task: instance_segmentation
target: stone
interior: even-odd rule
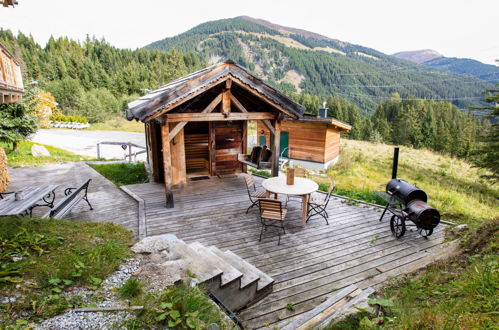
[[[50,154],[48,150],[43,146],[34,144],[31,149],[31,152],[34,157],[49,156],[50,156]]]
[[[157,253],[161,251],[169,251],[172,242],[177,240],[177,236],[170,234],[164,234],[162,235],[150,236],[143,239],[134,245],[131,249],[133,252],[146,254]]]
[[[468,225],[466,224],[461,224],[456,226],[451,229],[452,234],[457,235],[463,232],[468,230]]]

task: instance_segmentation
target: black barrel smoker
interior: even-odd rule
[[[380,218],[380,222],[388,210],[392,215],[390,222],[390,227],[394,236],[398,238],[402,237],[405,233],[407,225],[405,221],[410,220],[417,229],[418,233],[424,237],[428,237],[432,234],[434,229],[440,222],[440,215],[438,211],[427,204],[427,196],[424,191],[402,179],[397,178],[398,157],[399,149],[395,147],[392,175],[392,179],[387,183],[385,192],[378,193],[387,203],[384,211]]]

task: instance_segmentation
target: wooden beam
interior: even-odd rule
[[[172,181],[171,155],[169,135],[169,124],[165,119],[161,124],[162,149],[163,161],[164,180],[165,186],[166,208],[174,208],[173,193],[171,189]]]
[[[216,169],[216,141],[215,122],[209,122],[209,163],[210,161],[209,171],[210,175],[215,175]]]
[[[231,113],[230,117],[226,117],[221,113],[174,113],[165,115],[169,122],[179,122],[202,121],[231,121],[244,120],[256,120],[275,119],[276,115],[270,112],[250,112],[246,113]]]
[[[231,88],[232,83],[232,79],[228,79],[226,80],[226,84],[225,88],[230,90]]]
[[[237,109],[242,112],[247,113],[249,112],[245,109],[245,108],[236,97],[232,94],[230,95],[230,99]]]
[[[271,134],[275,134],[275,130],[270,121],[268,120],[261,120],[262,124],[263,122],[264,124],[271,133]]]
[[[213,111],[216,107],[222,100],[222,94],[219,94],[201,113],[209,113]],[[174,140],[173,139],[182,129],[188,122],[186,121],[184,122],[179,122],[175,127],[175,128],[170,131],[169,136],[170,141]]]
[[[279,174],[279,169],[280,137],[280,126],[281,122],[277,120],[273,120],[274,131],[273,136],[274,134],[273,143],[271,149],[273,154],[272,161],[272,176],[276,178]]]
[[[248,138],[247,139],[248,133],[248,121],[244,121],[243,124],[243,129],[242,144],[241,153],[243,154],[247,154]],[[247,173],[247,165],[243,163],[242,164],[242,168],[241,168],[243,173]]]
[[[231,108],[231,101],[230,97],[231,93],[230,89],[227,89],[222,92],[222,113],[225,117],[229,117],[230,116]]]
[[[172,172],[172,186],[183,185],[187,182],[186,169],[185,146],[184,139],[184,131],[182,128],[172,141],[170,141],[171,162]],[[172,128],[175,124],[170,122],[169,127]],[[182,123],[178,123],[175,127],[176,128]]]

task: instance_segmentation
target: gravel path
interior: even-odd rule
[[[135,314],[128,312],[75,312],[70,310],[62,314],[49,319],[45,320],[35,327],[35,329],[42,330],[50,329],[53,330],[68,330],[79,329],[83,330],[98,329],[117,329],[121,322],[129,318],[133,318]],[[124,282],[126,282],[138,268],[140,263],[140,259],[130,259],[124,264],[113,274],[104,280],[101,287],[98,292],[94,292],[85,288],[78,288],[69,294],[87,298],[90,300],[96,293],[104,297],[97,307],[110,307],[125,306],[116,296],[116,289],[120,288]]]
[[[58,129],[40,129],[37,133],[30,138],[31,141],[56,147],[67,150],[74,153],[87,156],[97,157],[97,143],[105,141],[110,142],[131,142],[145,147],[146,145],[144,133],[117,131],[94,131],[80,130]],[[123,159],[125,152],[120,146],[101,145],[101,157],[108,159],[115,158]],[[145,153],[137,156],[137,160],[146,160]],[[141,151],[135,148],[131,151]]]

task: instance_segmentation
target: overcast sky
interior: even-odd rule
[[[38,42],[44,45],[50,36],[68,36],[74,39],[83,40],[87,34],[103,37],[114,46],[135,49],[157,40],[176,35],[206,21],[245,15],[265,19],[277,24],[304,29],[330,37],[372,48],[390,54],[400,51],[431,48],[449,57],[468,57],[492,64],[499,58],[499,0],[421,0],[415,1],[393,0],[320,0],[257,0],[233,1],[219,0],[215,1],[199,0],[170,1],[164,0],[103,0],[99,1],[57,0],[48,1],[34,0],[19,0],[19,5],[14,8],[0,8],[0,27],[33,35]]]

